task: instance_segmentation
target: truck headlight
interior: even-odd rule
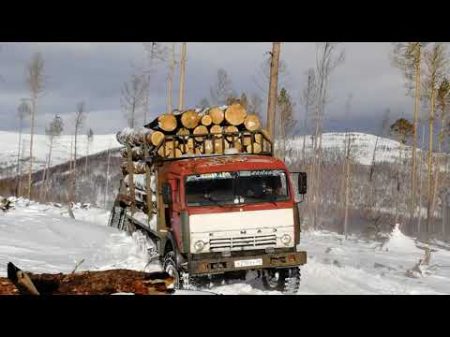
[[[202,250],[203,250],[203,249],[205,245],[205,243],[203,241],[199,240],[198,242],[197,240],[194,244],[194,249],[198,252]]]
[[[288,245],[291,241],[292,239],[290,235],[289,234],[285,234],[281,237],[281,241],[284,245]]]

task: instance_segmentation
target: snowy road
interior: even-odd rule
[[[11,261],[25,270],[36,272],[71,272],[78,261],[84,260],[78,270],[97,270],[119,268],[153,271],[161,267],[157,264],[147,265],[147,254],[138,240],[114,229],[106,226],[108,214],[100,209],[75,210],[76,221],[68,217],[67,210],[53,206],[34,204],[26,207],[24,202],[18,201],[16,208],[0,215],[0,276],[6,276],[6,263]],[[308,263],[302,269],[302,282],[299,294],[450,294],[450,251],[438,248],[432,253],[431,264],[424,276],[417,278],[410,278],[405,275],[406,271],[412,268],[423,255],[423,250],[417,248],[413,240],[396,229],[382,249],[376,248],[379,243],[364,241],[352,236],[346,242],[341,236],[334,233],[322,232],[303,233],[301,248],[308,252]],[[259,289],[260,281],[250,279],[246,282],[235,282],[213,288],[214,292],[224,294],[281,294],[277,292],[266,292]]]

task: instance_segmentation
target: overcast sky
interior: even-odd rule
[[[73,113],[77,102],[85,100],[88,111],[87,125],[97,134],[116,132],[127,125],[120,107],[121,86],[133,71],[133,66],[145,65],[146,56],[143,44],[137,43],[2,43],[0,47],[0,130],[16,130],[18,124],[16,111],[21,98],[29,97],[25,83],[25,67],[34,52],[41,51],[45,62],[45,92],[39,103],[37,122],[37,130],[41,133],[53,114],[61,114],[67,126],[71,124]],[[392,43],[343,43],[338,45],[338,50],[345,50],[345,61],[332,73],[329,90],[330,100],[326,113],[327,131],[355,130],[376,132],[381,115],[389,107],[392,112],[392,118],[400,117],[403,112],[408,117],[412,108],[412,99],[406,96],[400,71],[391,65],[390,57]],[[219,67],[227,71],[237,92],[256,93],[264,97],[264,93],[256,83],[261,81],[260,67],[271,47],[271,43],[188,43],[186,73],[186,107],[193,107],[204,97],[209,97],[209,88],[214,81]],[[315,64],[316,43],[282,43],[281,57],[287,66],[287,74],[282,81],[296,101],[304,87],[306,80],[305,72]],[[151,83],[151,99],[150,110],[153,117],[165,110],[167,65],[161,64],[157,67]],[[352,96],[350,113],[346,115],[345,108],[349,95]],[[297,103],[298,117],[302,117],[301,105]]]

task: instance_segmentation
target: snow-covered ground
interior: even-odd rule
[[[17,157],[18,153],[19,135],[17,132],[12,132],[0,131],[0,169],[10,168],[0,175],[0,178],[16,174]],[[71,152],[71,145],[73,142],[73,135],[63,135],[55,138],[52,152],[51,165],[54,166],[69,161]],[[33,141],[33,157],[35,158],[34,169],[36,171],[44,168],[47,159],[49,148],[49,139],[46,135],[36,134]],[[89,145],[89,154],[93,154],[122,146],[117,142],[115,134],[107,134],[105,135],[94,135],[93,141]],[[87,136],[81,133],[77,140],[77,155],[80,157],[87,155]],[[29,149],[30,135],[25,133],[22,136],[22,158],[29,158]],[[27,165],[22,165],[25,171],[28,167]]]
[[[76,221],[70,218],[65,208],[33,203],[27,206],[27,201],[19,200],[16,204],[16,208],[0,214],[0,276],[6,276],[6,264],[10,261],[25,270],[36,272],[70,272],[78,262],[84,259],[78,270],[99,270],[115,268],[126,268],[138,270],[153,271],[161,269],[158,263],[148,265],[146,251],[138,236],[132,237],[107,226],[108,212],[95,208],[74,210]],[[403,235],[400,230],[395,229],[382,248],[379,242],[367,241],[351,236],[347,241],[339,234],[324,231],[314,232],[303,232],[300,247],[308,252],[308,262],[302,269],[302,282],[299,294],[450,294],[450,250],[432,247],[438,251],[432,253],[431,264],[417,279],[406,276],[406,271],[412,268],[424,254],[424,251],[416,247],[414,240]],[[220,294],[281,294],[275,291],[269,292],[260,289],[260,281],[249,278],[248,282],[236,281],[209,289]],[[190,292],[178,292],[182,294]]]

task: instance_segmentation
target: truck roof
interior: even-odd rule
[[[193,157],[164,162],[164,170],[179,175],[201,174],[205,173],[227,171],[269,169],[286,169],[285,164],[280,160],[272,156],[256,155],[220,155],[222,156],[200,157]]]

